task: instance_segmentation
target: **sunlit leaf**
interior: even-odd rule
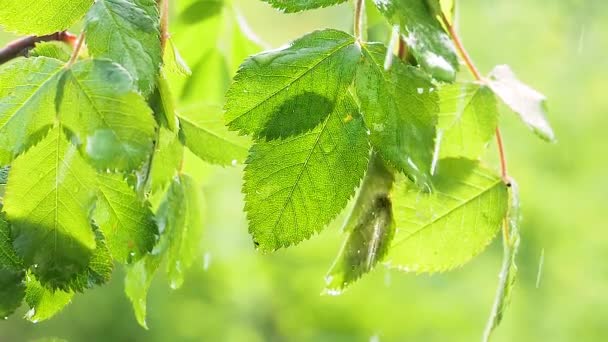
[[[388,266],[406,271],[421,272],[437,272],[449,270],[462,265],[481,252],[494,238],[506,214],[508,203],[507,187],[499,177],[470,160],[448,158],[440,161],[437,168],[437,174],[433,177],[434,193],[421,193],[416,189],[408,186],[406,182],[397,182],[392,194],[394,213],[396,224],[396,232],[386,260]]]
[[[499,98],[516,113],[517,113],[525,124],[544,140],[551,141],[555,140],[554,132],[546,119],[546,100],[545,96],[520,81],[508,66],[504,65],[500,65],[495,67],[489,76],[488,85]]]
[[[201,159],[214,164],[225,165],[229,165],[244,162],[248,149],[251,145],[251,139],[245,136],[239,136],[237,133],[229,131],[224,124],[223,113],[220,107],[207,105],[196,105],[187,107],[179,112],[179,118],[183,140],[186,146]]]
[[[52,290],[45,287],[32,275],[28,273],[26,284],[26,291],[25,300],[30,309],[25,315],[25,318],[34,323],[47,320],[55,315],[71,302],[74,295],[73,291]]]
[[[42,57],[25,59],[21,58],[4,65],[0,66],[0,123],[0,165],[7,165],[15,156],[24,151],[44,134],[53,124],[55,117],[55,107],[54,103],[58,82],[62,72],[62,64],[59,60]]]
[[[436,79],[443,81],[450,82],[454,80],[459,66],[458,57],[449,36],[444,30],[437,18],[433,9],[427,4],[427,0],[373,0],[377,7],[381,11],[391,24],[400,25],[402,34],[409,50],[421,66]]]
[[[95,196],[95,175],[93,170],[80,156],[76,148],[68,142],[61,128],[56,127],[38,144],[13,162],[5,195],[4,208],[7,218],[12,224],[13,245],[18,255],[23,258],[25,265],[32,267],[34,273],[40,281],[51,287],[66,287],[66,284],[87,267],[96,244],[94,233],[90,224],[89,214],[93,207]]]
[[[394,234],[395,226],[389,194],[394,178],[392,172],[387,169],[379,156],[373,155],[362,183],[357,195],[355,204],[345,224],[345,230],[348,235],[340,252],[326,277],[326,287],[325,292],[333,295],[341,293],[345,288],[371,270],[385,257]]]
[[[96,247],[87,267],[84,272],[79,273],[75,280],[69,284],[72,290],[81,292],[87,289],[93,288],[95,286],[100,286],[108,282],[110,279],[114,268],[112,256],[104,238],[102,234],[99,230],[95,230],[96,240]]]
[[[137,194],[134,189],[129,186],[120,174],[98,174],[97,178],[98,192],[98,199],[93,218],[104,234],[109,250],[114,258],[122,262],[127,262],[137,260],[147,253],[151,251],[155,243],[158,231],[154,217],[148,203],[143,201]]]
[[[485,86],[469,83],[460,83],[442,87],[439,92],[440,102],[440,107],[438,127],[438,150],[440,158],[453,157],[463,157],[471,159],[478,159],[482,154],[486,146],[494,135],[498,122],[498,116],[496,100],[491,90]]]
[[[3,0],[0,6],[0,26],[3,26],[5,31],[12,31],[24,34],[43,35],[65,30],[74,24],[83,17],[95,0],[72,0],[68,1],[62,0],[29,1],[19,0]]]
[[[380,44],[366,44],[363,48],[364,58],[357,72],[355,83],[357,95],[361,104],[361,109],[370,133],[370,139],[374,147],[383,159],[414,180],[422,187],[430,188],[430,170],[433,157],[436,117],[438,97],[436,93],[431,91],[432,85],[428,79],[414,67],[408,66],[396,58],[392,66],[388,71],[384,70],[384,61],[386,53],[385,47]]]
[[[87,156],[91,163],[99,169],[133,170],[142,165],[151,151],[155,124],[151,111],[142,96],[132,89],[132,80],[122,68],[107,60],[86,60],[75,64],[68,69],[62,79],[63,86],[59,97],[61,122],[76,134],[83,153]]]
[[[271,251],[298,243],[310,237],[324,228],[346,205],[361,180],[367,165],[369,148],[362,118],[350,95],[346,94],[342,96],[332,112],[321,124],[311,131],[301,135],[281,140],[254,143],[246,163],[243,190],[245,194],[247,216],[249,220],[249,230],[257,247],[264,251]]]
[[[161,62],[161,52],[159,26],[159,14],[154,0],[97,0],[87,15],[85,26],[87,45],[91,55],[98,58],[108,58],[126,68],[132,76],[140,91],[147,95],[153,88]],[[150,15],[146,12],[150,10],[154,11]]]
[[[278,9],[286,13],[291,13],[303,11],[313,9],[326,7],[336,5],[345,2],[349,0],[261,0],[268,3],[273,7]]]
[[[269,51],[248,58],[241,67],[226,95],[226,121],[231,129],[256,136],[273,139],[287,137],[310,131],[326,118],[337,105],[337,100],[349,87],[353,78],[356,65],[360,58],[360,50],[353,37],[343,32],[334,30],[325,30],[311,33],[292,42],[287,48]]]

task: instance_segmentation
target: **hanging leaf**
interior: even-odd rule
[[[26,35],[37,35],[39,36],[49,34],[67,29],[83,17],[95,0],[72,0],[68,1],[62,0],[29,1],[26,3],[22,0],[3,0],[0,9],[0,26],[3,26],[5,30],[15,32]]]
[[[25,59],[21,58],[0,66],[0,127],[0,165],[7,165],[14,157],[23,152],[43,136],[53,123],[55,118],[55,107],[54,102],[59,79],[62,73],[63,63],[57,60],[43,57]]]
[[[385,167],[384,162],[374,153],[371,158],[366,175],[358,192],[355,204],[345,224],[345,230],[348,235],[340,252],[326,277],[326,287],[325,292],[332,295],[340,294],[345,288],[371,270],[385,257],[394,234],[395,224],[393,219],[392,206],[389,194],[394,178],[392,172]]]
[[[35,323],[47,320],[55,315],[71,302],[74,295],[73,291],[52,290],[45,287],[29,273],[27,276],[25,300],[30,309],[25,315],[25,318],[34,323]]]
[[[147,307],[147,294],[154,275],[160,265],[162,258],[159,254],[149,254],[132,265],[127,266],[125,281],[125,292],[132,304],[137,321],[143,328],[148,329],[146,321]]]
[[[447,82],[454,81],[459,64],[457,54],[448,34],[444,30],[437,19],[436,14],[432,7],[427,4],[427,0],[410,0],[406,1],[396,0],[373,0],[376,6],[391,24],[400,26],[401,32],[409,50],[421,66],[424,69],[436,79]]]
[[[159,129],[158,139],[155,145],[155,149],[150,168],[149,183],[149,189],[154,193],[166,187],[171,181],[178,171],[182,163],[184,154],[184,148],[178,137],[178,132],[173,132],[166,128],[161,126]]]
[[[273,7],[282,11],[286,13],[293,13],[298,12],[331,6],[343,3],[349,0],[261,0],[268,3]]]
[[[158,211],[157,216],[159,227],[163,238],[167,240],[166,254],[168,275],[171,287],[175,289],[181,287],[183,280],[183,274],[201,254],[201,249],[200,245],[203,225],[201,213],[204,209],[199,187],[193,179],[186,175],[180,175],[174,179],[161,206]]]
[[[496,100],[491,90],[485,86],[469,83],[460,83],[442,87],[439,92],[440,106],[438,128],[439,132],[438,144],[439,158],[456,157],[463,157],[471,159],[479,159],[488,143],[494,135],[498,122],[498,114]]]
[[[6,216],[12,225],[13,246],[18,255],[23,258],[25,265],[32,268],[34,273],[41,282],[53,288],[66,288],[69,281],[85,269],[88,265],[96,245],[95,238],[90,222],[89,213],[93,207],[95,196],[95,173],[80,156],[75,147],[68,142],[61,128],[56,127],[38,144],[13,162],[6,190],[4,205]]]
[[[155,2],[151,0],[97,0],[87,15],[85,25],[87,45],[91,55],[98,58],[107,58],[121,65],[130,73],[141,92],[148,95],[153,88],[158,71],[161,64],[161,52],[159,26],[159,14]],[[149,15],[146,11],[152,11]]]
[[[113,270],[113,263],[112,256],[103,236],[99,230],[95,230],[96,246],[88,266],[84,272],[79,273],[75,280],[70,283],[70,288],[74,291],[82,292],[95,286],[100,286],[106,283],[110,280]]]
[[[366,44],[363,48],[364,58],[357,72],[355,83],[357,94],[361,104],[361,109],[367,125],[370,131],[370,141],[383,159],[407,175],[423,188],[431,188],[430,171],[433,156],[438,97],[436,93],[431,91],[432,85],[427,78],[415,68],[406,65],[399,60],[395,60],[390,70],[384,71],[384,61],[386,54],[386,48],[380,44]]]
[[[316,128],[305,134],[281,140],[254,143],[246,163],[243,190],[246,202],[245,208],[249,222],[249,230],[257,247],[264,251],[272,251],[295,244],[307,239],[324,228],[346,205],[360,181],[366,168],[369,150],[363,121],[353,100],[349,94],[344,94],[331,114]]]
[[[142,165],[151,151],[155,124],[152,114],[143,97],[133,90],[132,80],[122,68],[107,60],[87,60],[77,63],[66,70],[58,100],[60,104],[60,117],[63,124],[75,133],[82,151],[94,166],[102,170],[111,169],[131,171]]]
[[[357,63],[360,58],[360,49],[353,37],[343,32],[334,30],[325,30],[311,33],[291,43],[287,48],[265,52],[248,58],[242,65],[226,95],[226,121],[231,129],[256,136],[272,139],[283,138],[307,132],[311,130],[324,120],[336,107],[338,98],[346,92],[352,81]]]
[[[62,42],[50,41],[48,42],[42,42],[36,43],[35,48],[30,51],[29,54],[30,57],[47,57],[57,59],[63,62],[66,62],[70,59],[72,51],[68,44]]]
[[[158,231],[154,217],[148,203],[143,201],[127,183],[120,174],[97,174],[98,199],[93,218],[103,232],[111,255],[119,261],[125,263],[137,260],[147,253],[151,251],[155,243]]]
[[[495,67],[489,76],[488,85],[497,96],[509,107],[518,114],[524,123],[540,137],[545,140],[551,142],[555,141],[555,135],[546,118],[546,100],[545,96],[520,81],[508,66],[504,65],[500,65]]]
[[[496,329],[503,319],[504,313],[510,302],[511,296],[517,276],[518,268],[517,270],[516,259],[518,253],[520,240],[519,226],[521,219],[520,212],[519,191],[517,183],[511,179],[510,197],[510,201],[507,224],[508,224],[507,235],[503,235],[503,261],[501,271],[499,275],[499,282],[493,306],[484,333],[483,341],[487,342],[492,332]]]
[[[180,111],[179,118],[182,136],[184,142],[187,147],[201,159],[210,163],[222,165],[229,165],[244,162],[248,149],[251,145],[251,139],[245,136],[239,136],[236,132],[231,132],[224,126],[223,113],[220,107],[208,105],[197,105],[190,106]]]
[[[421,272],[437,272],[449,270],[462,265],[478,254],[491,242],[505,217],[508,204],[507,187],[499,177],[470,160],[448,158],[440,161],[433,182],[435,189],[433,193],[425,194],[409,187],[405,181],[397,182],[392,195],[396,225],[396,232],[386,260],[388,266],[406,271]]]

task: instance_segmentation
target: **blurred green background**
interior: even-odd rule
[[[476,341],[480,339],[493,299],[501,260],[501,240],[496,240],[487,251],[463,268],[446,274],[416,275],[378,269],[338,297],[321,296],[325,274],[341,244],[340,218],[320,235],[296,247],[269,255],[256,254],[247,231],[240,188],[241,170],[210,167],[198,162],[188,165],[202,182],[207,203],[206,214],[205,252],[180,290],[172,291],[161,275],[152,283],[149,299],[148,332],[138,326],[123,291],[123,272],[118,268],[110,285],[75,296],[73,303],[51,321],[33,324],[21,319],[27,308],[23,308],[0,324],[0,341],[29,341],[44,337],[56,337],[72,341]],[[558,144],[546,144],[534,136],[510,113],[504,109],[501,120],[511,174],[520,183],[523,209],[522,242],[519,260],[520,277],[508,312],[493,341],[608,341],[608,227],[604,216],[608,207],[607,153],[608,143],[608,2],[600,0],[461,0],[458,11],[458,26],[465,44],[482,71],[488,73],[495,64],[509,63],[520,78],[546,94],[549,99],[550,119],[558,138]],[[236,3],[253,30],[271,46],[278,47],[312,29],[331,27],[350,31],[353,9],[346,5],[294,15],[282,15],[258,0],[240,0]],[[210,42],[206,35],[192,35],[179,48],[195,50]],[[544,249],[544,264],[538,288],[536,284],[540,254]],[[495,147],[490,146],[488,160],[495,165]],[[1,45],[15,37],[0,32]]]

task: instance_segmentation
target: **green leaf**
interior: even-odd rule
[[[74,132],[81,146],[81,150],[95,167],[99,169],[133,170],[142,165],[151,151],[155,130],[155,123],[150,109],[141,95],[132,90],[132,80],[126,72],[116,64],[106,60],[86,60],[75,64],[67,70],[62,80],[63,87],[59,96],[61,122]]]
[[[139,324],[146,329],[148,329],[146,322],[147,304],[147,294],[154,275],[159,267],[162,260],[161,256],[157,254],[151,254],[144,257],[132,265],[127,266],[125,280],[125,292],[132,304],[136,318]]]
[[[51,290],[43,286],[39,281],[35,279],[33,275],[29,274],[27,276],[25,301],[31,309],[26,313],[25,318],[34,323],[47,320],[59,312],[70,303],[74,295],[72,291]]]
[[[3,0],[0,9],[0,26],[3,26],[5,31],[11,31],[26,35],[34,34],[39,36],[49,34],[67,29],[83,17],[93,3],[93,0],[72,0],[68,1],[62,0],[29,1],[25,4],[23,0]]]
[[[432,84],[421,72],[399,60],[395,59],[391,68],[386,72],[383,65],[386,53],[386,48],[380,44],[368,44],[363,47],[364,58],[357,72],[355,83],[357,95],[360,101],[362,112],[370,132],[370,139],[374,147],[383,159],[404,173],[422,187],[430,189],[430,170],[433,157],[437,106],[438,98],[436,92],[431,92]]]
[[[192,72],[186,61],[185,61],[176,45],[174,44],[173,40],[169,38],[167,41],[168,45],[165,51],[163,59],[163,69],[170,73],[173,73],[182,76],[191,76]]]
[[[518,269],[516,263],[516,257],[518,253],[520,241],[519,224],[521,220],[520,211],[519,192],[517,183],[512,178],[510,181],[511,186],[510,191],[510,201],[508,217],[508,236],[503,236],[503,261],[501,271],[499,275],[499,282],[493,306],[484,333],[483,341],[488,341],[493,330],[496,329],[503,319],[504,313],[510,302],[511,296],[517,276]]]
[[[496,100],[491,90],[486,87],[471,83],[462,83],[445,86],[439,90],[440,106],[438,129],[438,144],[439,158],[454,157],[463,157],[471,159],[477,159],[481,156],[487,145],[494,135],[498,122],[498,114]]]
[[[223,113],[220,107],[208,105],[200,105],[190,106],[179,112],[179,117],[182,137],[185,144],[190,150],[203,160],[215,164],[224,165],[230,165],[244,162],[248,149],[251,145],[251,139],[245,136],[240,136],[234,132],[230,132],[224,124]]]
[[[63,63],[57,60],[43,57],[25,59],[21,58],[0,66],[0,127],[0,165],[7,165],[14,157],[23,152],[39,139],[51,126],[55,119],[55,110],[54,101],[59,78],[62,73]]]
[[[13,162],[6,190],[4,205],[6,216],[12,225],[13,246],[18,255],[23,258],[26,266],[31,267],[40,281],[52,288],[60,287],[65,288],[67,283],[87,267],[96,245],[95,238],[90,222],[89,214],[93,207],[95,196],[95,174],[88,164],[81,158],[75,147],[68,142],[61,128],[56,127],[38,144]]]
[[[286,13],[292,13],[314,9],[326,7],[335,5],[343,3],[349,0],[261,0],[268,3],[273,7],[282,11]]]
[[[9,223],[5,220],[4,215],[0,215],[0,317],[5,317],[11,314],[20,306],[25,294],[25,272],[23,269],[22,262],[13,250]]]
[[[311,33],[291,43],[287,48],[265,52],[248,58],[242,65],[226,95],[226,121],[231,129],[256,136],[272,139],[289,137],[309,131],[325,120],[337,104],[338,98],[346,92],[352,81],[357,63],[360,58],[360,48],[353,37],[343,32],[334,30],[325,30]]]
[[[30,51],[29,54],[30,57],[47,57],[57,59],[63,62],[68,62],[71,56],[72,51],[68,44],[62,42],[50,41],[48,42],[40,42],[36,43],[35,48]]]
[[[402,35],[409,49],[420,65],[424,69],[435,78],[442,81],[451,82],[455,79],[459,64],[456,51],[448,35],[444,30],[436,17],[434,10],[427,4],[427,0],[373,0],[376,6],[392,25],[400,25]]]
[[[130,187],[120,174],[97,174],[98,198],[93,218],[103,232],[109,249],[112,256],[119,261],[124,263],[134,261],[139,259],[153,248],[158,231],[153,214],[148,203],[139,198],[135,190]]]
[[[178,137],[178,132],[173,132],[168,129],[161,126],[159,131],[158,138],[155,149],[150,168],[149,182],[149,189],[153,192],[163,189],[174,177],[182,163],[184,152],[184,148]]]
[[[389,194],[394,178],[392,173],[384,165],[381,159],[374,154],[371,158],[366,175],[359,190],[355,204],[345,224],[345,229],[348,233],[345,243],[326,277],[326,286],[325,293],[336,295],[341,293],[345,288],[368,272],[372,270],[386,255],[395,231],[395,224],[392,211],[392,205]]]
[[[497,96],[511,109],[520,116],[521,120],[540,137],[545,140],[551,142],[555,141],[555,136],[553,131],[546,118],[546,100],[545,96],[523,83],[517,78],[509,67],[505,65],[500,65],[495,67],[489,76],[488,85]]]
[[[85,26],[87,46],[92,56],[99,58],[108,58],[126,68],[132,76],[140,91],[145,94],[149,94],[154,87],[155,81],[161,62],[161,52],[159,26],[159,16],[155,1],[151,0],[97,0],[87,15]],[[148,15],[147,11],[153,11]]]
[[[479,253],[492,241],[506,214],[508,203],[507,187],[500,178],[474,161],[448,158],[440,161],[433,182],[436,190],[432,193],[421,193],[407,186],[406,182],[397,182],[392,195],[397,230],[386,261],[388,266],[406,271],[425,272],[436,272],[450,270],[463,264]]]
[[[350,94],[346,93],[341,98],[330,115],[315,129],[302,135],[268,142],[258,142],[253,145],[246,163],[243,190],[246,202],[245,208],[249,222],[249,230],[257,247],[264,251],[271,251],[298,243],[310,237],[324,228],[346,205],[360,181],[366,169],[369,151],[364,123]]]
[[[181,287],[183,280],[183,274],[194,262],[201,253],[201,241],[203,224],[201,213],[204,209],[199,187],[191,177],[186,175],[180,175],[174,179],[161,206],[158,211],[157,216],[159,227],[164,239],[167,239],[167,247],[165,251],[167,258],[167,269],[170,285],[174,289]]]

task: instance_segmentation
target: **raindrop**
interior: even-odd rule
[[[235,158],[234,160],[232,160],[231,164],[233,165],[231,166],[235,166],[239,163],[238,162]]]
[[[210,265],[212,257],[210,253],[208,252],[207,251],[204,255],[203,266],[203,270],[206,271],[207,271]]]
[[[422,88],[417,88],[418,95],[419,94],[423,94],[424,93],[424,89]]]

